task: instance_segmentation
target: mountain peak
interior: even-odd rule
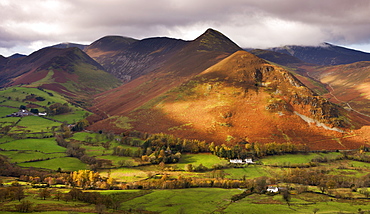
[[[94,42],[85,49],[86,52],[89,52],[89,50],[97,48],[103,51],[116,51],[124,48],[137,41],[139,40],[137,40],[132,38],[120,36],[110,35],[111,36],[106,36],[101,38]]]
[[[217,51],[221,50],[223,51],[232,52],[231,53],[241,49],[240,47],[227,37],[223,34],[211,28],[208,28],[204,33],[194,40],[194,42],[197,42],[199,46],[198,51]]]

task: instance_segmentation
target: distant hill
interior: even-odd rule
[[[76,47],[82,50],[83,50],[89,45],[84,45],[75,43],[71,43],[67,42],[66,43],[62,43],[51,46],[49,47],[60,48],[65,48]]]
[[[370,53],[368,53],[351,49],[333,45],[328,43],[323,43],[322,45],[316,46],[294,46],[296,45],[279,47],[268,49],[269,50],[290,55],[295,57],[307,63],[311,63],[319,65],[332,65],[347,64],[362,61],[370,61]]]
[[[9,58],[15,59],[23,57],[26,57],[27,55],[17,53],[15,54],[14,54],[8,57]]]
[[[281,65],[288,66],[286,65],[297,64],[304,64],[305,62],[289,54],[279,52],[275,51],[258,49],[255,49],[251,50],[246,50],[249,52],[259,57],[264,59],[275,63]]]
[[[80,96],[85,96],[105,91],[119,85],[119,81],[117,79],[106,72],[103,67],[78,48],[66,48],[62,49],[48,47],[35,52],[28,56],[14,59],[6,59],[6,63],[0,71],[1,86],[3,87],[17,85],[27,85],[27,87],[41,87],[59,92],[67,96],[76,98]]]

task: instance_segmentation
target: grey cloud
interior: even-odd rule
[[[138,38],[157,36],[171,36],[183,39],[183,34],[191,31],[202,32],[211,26],[224,33],[241,46],[246,47],[264,47],[291,44],[315,44],[326,41],[341,44],[370,43],[370,23],[368,16],[370,9],[370,1],[364,0],[314,0],[310,1],[304,0],[231,0],[225,1],[203,0],[159,0],[155,1],[139,0],[39,0],[20,0],[16,1],[8,1],[9,5],[0,5],[1,18],[0,23],[0,47],[8,48],[22,42],[31,43],[38,40],[43,42],[82,41],[92,41],[109,34],[116,34]],[[42,22],[56,30],[50,30],[39,28],[26,28]]]

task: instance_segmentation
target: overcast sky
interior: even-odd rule
[[[88,44],[106,35],[120,35],[140,39],[149,37],[164,36],[189,40],[193,40],[208,28],[212,28],[221,32],[242,47],[263,48],[285,45],[316,45],[326,42],[370,52],[370,0],[364,0],[154,0],[0,0],[0,55],[7,56],[17,52],[28,54],[43,47],[63,42],[72,42]]]

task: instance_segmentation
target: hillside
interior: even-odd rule
[[[103,100],[95,106],[101,110],[108,109],[106,113],[112,117],[94,124],[91,128],[96,130],[108,128],[112,130],[135,130],[152,133],[163,132],[186,138],[200,139],[215,142],[219,144],[245,141],[252,142],[284,142],[288,141],[306,144],[312,149],[321,149],[356,148],[362,143],[342,132],[351,125],[346,117],[346,111],[316,95],[288,72],[244,51],[239,51],[205,70],[179,86],[167,92],[158,93],[158,97],[139,104],[132,108],[127,108],[127,101],[125,96],[118,96],[118,92],[123,88],[116,89],[114,95],[120,98],[121,109],[117,103],[114,108],[109,109],[107,104],[101,104]],[[136,88],[136,93],[146,94],[146,91],[142,91]],[[119,102],[116,98],[112,103]],[[100,96],[97,100],[104,99]],[[105,97],[105,101],[110,99]]]
[[[104,118],[114,115],[129,112],[143,105],[152,99],[181,84],[211,66],[218,62],[232,53],[241,49],[236,44],[230,41],[227,37],[216,31],[210,29],[193,41],[185,42],[184,47],[169,55],[166,55],[166,60],[156,65],[156,69],[135,79],[130,82],[110,91],[100,94],[96,99],[96,103],[93,109],[97,113]],[[204,47],[206,40],[214,43],[211,49],[206,50]],[[101,125],[105,126],[102,121],[95,125],[93,129],[98,129]],[[142,65],[138,65],[132,64],[139,67]],[[100,120],[98,118],[94,120]]]
[[[323,95],[331,101],[331,102],[339,104],[346,108],[350,110],[361,112],[365,116],[370,118],[370,111],[368,107],[370,103],[370,61],[365,61],[363,62],[358,62],[350,64],[333,66],[323,67],[308,70],[309,75],[325,84],[329,92]]]
[[[286,54],[293,56],[305,62],[320,65],[332,65],[347,64],[362,61],[370,61],[370,53],[355,50],[334,45],[328,43],[324,43],[318,46],[297,46],[295,45],[279,47],[269,49],[269,50]]]
[[[169,64],[169,61],[173,60],[174,56],[179,55],[179,57],[192,57],[192,51],[197,49],[197,52],[202,52],[215,51],[232,53],[233,51],[241,49],[229,39],[220,33],[212,29],[208,29],[204,34],[195,40],[190,42],[178,39],[163,37],[148,38],[140,40],[136,40],[131,38],[115,36],[108,36],[100,39],[93,43],[85,49],[86,53],[88,54],[98,62],[109,72],[118,78],[127,82],[154,71],[161,69]]]
[[[107,73],[104,68],[79,49],[77,48],[66,48],[62,49],[58,48],[44,48],[26,57],[14,59],[7,59],[6,65],[0,70],[1,86],[5,87],[17,85],[27,85],[27,87],[40,87],[59,92],[71,98],[78,99],[84,99],[83,97],[105,91],[119,85],[119,81],[115,78]]]

